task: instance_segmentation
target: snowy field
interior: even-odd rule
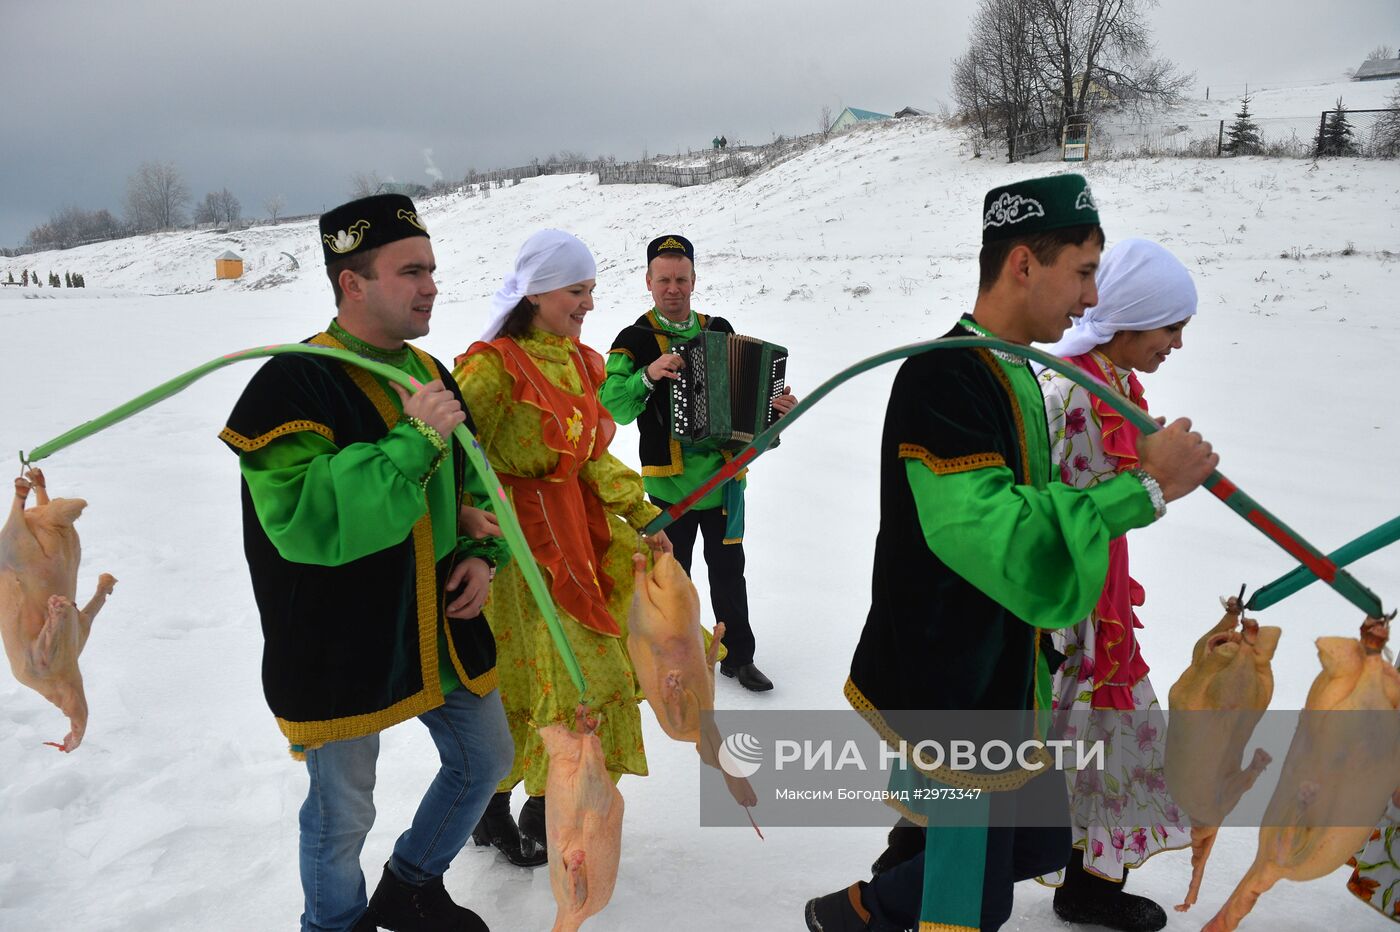
[[[258,622],[241,549],[236,460],[215,437],[253,366],[243,363],[43,463],[54,495],[86,497],[79,595],[85,598],[102,570],[120,579],[81,660],[92,714],[82,748],[68,756],[42,746],[67,730],[58,710],[0,674],[0,930],[250,930],[293,928],[300,909],[295,819],[306,785],[260,697]],[[1130,235],[1160,239],[1196,273],[1202,306],[1180,353],[1145,383],[1154,413],[1191,416],[1222,455],[1222,472],[1326,551],[1399,513],[1400,167],[1395,162],[1147,159],[1086,165],[1110,240]],[[434,239],[441,292],[426,349],[449,360],[480,334],[491,293],[529,231],[551,225],[578,233],[599,257],[597,305],[583,336],[600,349],[650,304],[643,282],[644,243],[660,231],[683,231],[698,247],[696,307],[791,349],[788,378],[799,395],[859,357],[943,333],[974,298],[981,194],[1030,170],[961,156],[960,138],[930,120],[862,128],[754,178],[697,188],[598,186],[592,176],[541,177],[479,197],[420,202]],[[0,280],[23,269],[83,272],[88,290],[0,288],[0,451],[27,450],[177,374],[233,349],[306,338],[334,313],[312,223],[219,234],[172,233],[0,261]],[[877,443],[892,367],[852,381],[811,412],[751,471],[747,547],[759,662],[778,688],[757,696],[721,679],[717,703],[726,708],[844,709],[841,689],[866,610],[877,497]],[[699,828],[695,752],[667,740],[644,710],[652,776],[626,779],[623,860],[613,901],[590,930],[800,929],[803,901],[863,878],[883,843],[884,829],[770,829],[762,842],[749,830]],[[1133,538],[1134,570],[1149,592],[1141,640],[1161,695],[1186,665],[1194,642],[1220,615],[1216,596],[1265,583],[1291,567],[1284,554],[1204,492]],[[555,913],[546,870],[520,871],[488,850],[465,849],[445,879],[452,895],[504,932],[547,929]],[[1286,630],[1275,661],[1275,709],[1298,709],[1317,670],[1314,637],[1356,634],[1359,612],[1317,585],[1262,616]],[[371,885],[436,766],[427,732],[411,722],[385,734],[377,795],[379,818],[363,855]],[[1282,883],[1261,900],[1243,928],[1285,932],[1392,927],[1345,891],[1344,871],[1305,885]],[[1197,930],[1224,900],[1254,856],[1255,831],[1222,832],[1195,911],[1169,914],[1169,930]],[[1134,874],[1129,889],[1170,906],[1186,891],[1189,854],[1171,851]],[[1353,572],[1393,607],[1400,598],[1400,546],[1357,563]],[[1009,930],[1057,929],[1047,888],[1021,884]],[[232,247],[252,265],[243,282],[212,282],[213,257]],[[635,464],[635,432],[624,427],[613,450]]]

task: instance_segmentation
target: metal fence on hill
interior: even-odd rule
[[[1288,158],[1310,158],[1334,156],[1389,158],[1400,156],[1400,109],[1323,111],[1316,116],[1276,117],[1251,117],[1253,132],[1237,142],[1231,135],[1236,119],[1182,120],[1151,122],[1109,119],[1101,113],[1084,125],[1077,124],[1016,136],[1010,148],[1010,161],[1047,161],[1181,156],[1203,158],[1254,155]]]

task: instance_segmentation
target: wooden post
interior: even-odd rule
[[[1325,125],[1326,118],[1328,111],[1325,110],[1321,112],[1318,132],[1315,145],[1315,158],[1320,157],[1323,153]]]
[[[1221,156],[1223,148],[1224,119],[1221,119],[1219,123],[1219,128],[1217,148],[1217,157]]]

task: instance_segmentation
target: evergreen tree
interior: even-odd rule
[[[1336,100],[1336,109],[1328,113],[1315,141],[1315,151],[1318,156],[1357,156],[1359,152],[1353,138],[1353,130],[1346,116],[1347,112],[1340,97]]]
[[[81,288],[85,288],[85,281],[81,273],[75,273],[74,279],[76,283],[75,287]]]
[[[29,284],[29,273],[27,269],[23,269],[22,272],[22,286],[27,287]]]
[[[71,272],[66,271],[64,275],[64,286],[70,288],[74,287]]]
[[[10,284],[14,284],[14,280],[12,271],[7,271],[7,282]]]
[[[1226,129],[1226,140],[1223,145],[1223,151],[1233,156],[1240,155],[1258,154],[1264,149],[1257,124],[1253,122],[1249,110],[1250,96],[1247,91],[1241,101],[1241,109],[1237,112],[1235,121]]]

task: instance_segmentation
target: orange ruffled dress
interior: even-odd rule
[[[616,425],[598,400],[597,389],[605,376],[602,356],[576,341],[533,328],[524,337],[473,344],[453,371],[476,425],[478,442],[507,489],[537,564],[547,582],[601,718],[599,733],[610,773],[647,774],[639,705],[643,697],[626,651],[626,619],[632,595],[631,555],[643,546],[638,533],[660,510],[645,500],[641,477],[606,451]],[[572,724],[579,697],[515,559],[496,575],[485,610],[497,643],[500,690],[516,749],[512,771],[497,789],[506,792],[522,780],[529,795],[544,794],[548,760],[536,729],[547,724]]]

